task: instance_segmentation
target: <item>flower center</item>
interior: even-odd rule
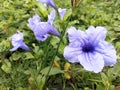
[[[86,44],[82,47],[82,51],[85,52],[93,52],[94,50],[94,46],[90,44]]]

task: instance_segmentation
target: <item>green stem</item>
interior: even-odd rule
[[[49,70],[48,71],[46,77],[46,79],[45,82],[48,78],[48,76],[51,69],[53,65],[55,57],[58,53],[59,48],[62,41],[64,35],[69,22],[69,21],[68,19],[66,26],[65,25],[64,30],[62,34],[61,35],[60,41],[59,42],[55,53],[52,59]],[[71,17],[70,15],[69,20]],[[46,82],[45,83],[46,85]]]
[[[39,75],[39,73],[46,63],[46,60],[48,56],[48,53],[45,53],[45,54],[42,58],[39,65],[40,66],[38,70],[37,69],[38,73]],[[48,39],[48,43],[45,43],[45,48],[43,50],[47,52],[48,52],[49,48],[50,39],[49,41]],[[43,64],[43,62],[44,62],[44,63]]]

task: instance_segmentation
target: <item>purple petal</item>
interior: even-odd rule
[[[23,35],[19,30],[17,33],[12,36],[11,40],[13,47],[14,48],[10,49],[10,51],[14,51],[18,49],[18,48],[22,48],[20,47],[24,45],[25,47],[27,47],[22,49],[28,50],[28,46],[24,44],[23,39]]]
[[[116,62],[117,57],[116,54],[115,48],[109,43],[105,41],[101,41],[97,47],[96,47],[95,51],[99,53],[103,56],[105,64],[105,66],[107,66],[111,65],[111,66],[115,64]]]
[[[11,49],[9,50],[11,51],[15,51],[21,46],[16,46]]]
[[[54,8],[56,8],[56,6],[53,1],[54,0],[39,0],[39,2],[47,4],[53,7]]]
[[[66,46],[64,50],[64,56],[68,61],[72,63],[79,62],[78,58],[78,54],[79,56],[82,52],[81,48],[77,47],[79,48],[75,48],[70,46]]]
[[[85,69],[89,71],[92,71],[96,73],[101,72],[104,66],[104,62],[103,57],[101,54],[97,53],[93,52],[95,53],[83,53],[78,56],[78,57],[80,63],[84,68]]]
[[[63,9],[59,8],[58,10],[61,20],[63,20],[63,18],[66,12],[66,9]]]
[[[87,29],[89,30],[86,30],[86,32],[88,36],[88,38],[91,43],[92,41],[94,45],[98,44],[99,42],[100,41],[105,39],[107,31],[104,27],[99,26],[95,28],[96,27],[91,26]]]
[[[32,31],[33,30],[34,30],[37,24],[38,25],[40,21],[41,23],[41,19],[37,14],[35,15],[31,18],[28,20],[28,23],[30,24],[28,24]]]
[[[52,26],[52,24],[55,18],[55,10],[52,10],[48,16],[48,24],[49,22]]]
[[[42,22],[40,23],[38,24],[40,25],[37,25],[34,31],[35,36],[37,40],[41,41],[45,41],[49,35],[50,34],[57,35],[55,36],[60,36],[59,32],[50,24],[46,22]]]
[[[76,30],[76,28],[74,27],[70,27],[72,28],[69,28],[67,32],[68,32],[69,42],[71,43],[77,41],[79,41],[81,44],[82,45],[86,42],[87,38],[86,37],[86,33],[80,30]]]
[[[51,35],[48,34],[47,34],[40,36],[41,35],[36,36],[36,39],[39,41],[44,41]]]
[[[35,36],[38,41],[43,41],[47,39],[48,35],[47,35],[49,30],[47,25],[49,24],[46,22],[41,22],[35,27],[34,31],[33,31]]]
[[[19,31],[11,37],[11,41],[13,46],[16,47],[16,46],[20,46],[21,42],[22,44],[23,38],[23,34]]]
[[[49,31],[48,33],[52,34],[56,36],[60,37],[60,33],[51,25],[50,24],[48,25]]]
[[[29,51],[30,50],[28,46],[24,43],[22,43],[20,47],[21,48],[27,51]]]
[[[48,23],[46,22],[41,22],[35,27],[34,32],[34,34],[37,35],[42,35],[40,36],[47,34],[49,30]]]
[[[16,41],[23,40],[23,35],[20,31],[16,31],[18,32],[11,37],[12,41]]]

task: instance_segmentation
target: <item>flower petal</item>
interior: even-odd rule
[[[42,36],[48,33],[49,29],[48,23],[46,22],[40,22],[36,27],[34,30],[35,37],[36,36]]]
[[[86,31],[86,32],[88,36],[89,41],[93,43],[93,45],[97,45],[99,42],[100,41],[105,39],[107,31],[104,27],[99,26],[95,28],[96,27],[90,26]]]
[[[82,50],[79,48],[74,48],[70,46],[66,46],[64,50],[64,56],[68,61],[72,63],[79,62],[78,59],[78,55],[82,53]]]
[[[40,23],[36,26],[36,27],[34,31],[34,34],[37,40],[41,41],[45,41],[49,35],[50,34],[51,34],[55,35],[59,37],[60,35],[58,31],[50,24],[46,22],[42,22]]]
[[[104,62],[103,57],[101,54],[95,52],[93,53],[83,53],[78,56],[79,61],[80,63],[84,68],[85,69],[89,71],[92,71],[96,73],[101,72],[104,66]]]
[[[66,9],[63,9],[59,8],[58,10],[61,20],[62,20],[66,12]]]
[[[47,34],[40,36],[41,35],[37,36],[36,35],[36,39],[39,41],[44,41],[51,35],[48,34]]]
[[[48,25],[49,29],[48,33],[55,35],[59,37],[60,37],[60,33],[51,25]]]
[[[39,25],[37,25],[34,31],[35,38],[39,41],[45,41],[47,39],[48,35],[49,34],[47,34],[49,30],[47,26],[47,23],[46,22],[43,22],[39,23]]]
[[[12,44],[14,47],[19,46],[20,46],[23,41],[23,35],[20,31],[16,31],[18,32],[12,36],[11,39]]]
[[[14,51],[21,47],[23,45],[25,45],[23,46],[27,48],[22,48],[26,50],[28,49],[28,46],[24,44],[23,39],[23,34],[19,31],[11,37],[11,40],[13,48],[11,49],[10,50],[10,51]]]
[[[54,0],[39,0],[39,2],[47,4],[53,7],[54,8],[56,8],[56,6],[53,1]]]
[[[21,48],[27,51],[29,51],[30,50],[28,46],[24,43],[22,43],[20,47]]]
[[[48,16],[48,21],[47,22],[51,24],[51,26],[54,20],[56,15],[55,14],[55,10],[52,10]]]
[[[11,49],[10,50],[10,51],[14,51],[18,49],[19,47],[20,46],[16,46]]]
[[[28,23],[30,24],[28,24],[32,31],[33,30],[34,30],[37,24],[38,25],[40,21],[41,23],[41,19],[37,14],[35,15],[31,18],[28,20]]]
[[[70,27],[67,32],[68,32],[69,42],[71,43],[77,41],[78,41],[82,44],[80,45],[84,45],[86,40],[86,35],[83,31],[79,30],[75,30],[77,29],[74,27]]]
[[[109,43],[105,41],[101,41],[97,47],[96,46],[95,51],[100,53],[103,57],[104,58],[105,66],[114,65],[115,64],[117,60],[116,61],[117,58],[115,48]]]
[[[23,35],[20,31],[16,31],[18,32],[11,37],[12,41],[19,41],[23,40]]]

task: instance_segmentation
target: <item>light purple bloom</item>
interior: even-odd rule
[[[52,24],[55,18],[55,12],[53,9],[50,13],[50,15],[48,15],[48,21],[47,22],[43,22],[40,20],[40,16],[38,19],[38,15],[33,16],[33,17],[28,20],[29,24],[29,26],[32,30],[33,31],[35,36],[38,41],[45,41],[50,35],[48,34],[52,34],[55,35],[59,37],[60,35],[58,31],[52,26]]]
[[[31,29],[31,30],[35,29],[35,26],[40,23],[38,22],[41,22],[41,19],[37,14],[35,15],[31,18],[28,20],[29,24],[29,26]]]
[[[61,20],[63,20],[63,18],[66,12],[66,9],[63,9],[59,8],[58,10]]]
[[[96,27],[96,28],[92,26],[91,26],[84,32],[80,30],[76,30],[76,28],[72,27],[68,30],[68,35],[70,44],[69,45],[65,47],[64,52],[64,56],[69,62],[74,63],[76,62],[81,64],[84,68],[85,69],[89,71],[92,71],[96,73],[101,72],[104,66],[111,66],[115,64],[116,63],[117,55],[116,57],[116,52],[113,46],[109,43],[105,41],[106,34],[107,32],[105,28],[100,26]]]
[[[11,41],[13,46],[12,50],[11,48],[10,51],[14,51],[18,49],[19,48],[21,48],[25,50],[29,50],[29,48],[23,41],[23,34],[19,31],[11,37]]]
[[[56,6],[53,1],[54,0],[38,0],[39,2],[47,4],[53,7],[54,8],[56,8]]]
[[[55,14],[55,10],[52,10],[48,16],[48,21],[46,21],[52,25],[53,22],[56,16]]]

